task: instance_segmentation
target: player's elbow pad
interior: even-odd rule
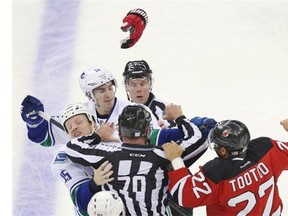
[[[159,138],[158,139],[158,143],[156,144],[161,145],[167,142],[175,141],[179,140],[183,138],[183,135],[181,131],[177,128],[172,128],[168,129],[164,129],[160,130]]]

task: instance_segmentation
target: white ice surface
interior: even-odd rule
[[[250,129],[252,138],[264,135],[281,140],[287,140],[288,134],[279,126],[279,121],[288,117],[287,107],[288,53],[288,1],[215,1],[159,1],[79,1],[76,29],[69,38],[53,37],[46,41],[45,47],[52,43],[59,43],[59,49],[55,48],[55,52],[41,53],[40,35],[49,33],[52,23],[62,21],[62,14],[71,8],[63,6],[59,8],[55,3],[55,12],[50,21],[46,16],[46,22],[43,29],[44,16],[47,5],[44,1],[13,0],[13,101],[12,105],[13,119],[12,133],[13,137],[13,207],[21,207],[14,216],[25,216],[25,209],[33,208],[33,215],[44,215],[41,208],[53,209],[53,215],[73,215],[72,204],[65,187],[60,182],[54,181],[49,166],[57,146],[50,149],[32,145],[28,140],[25,126],[19,114],[20,104],[27,93],[38,97],[44,102],[47,114],[55,114],[69,103],[86,100],[78,85],[78,77],[81,71],[96,64],[104,66],[114,73],[118,81],[119,87],[117,95],[120,99],[126,97],[122,82],[122,73],[127,60],[145,59],[153,70],[154,82],[153,92],[160,98],[170,102],[181,104],[184,112],[188,116],[209,116],[218,120],[233,118],[245,122]],[[132,48],[125,50],[120,49],[120,40],[127,36],[120,29],[124,15],[131,9],[138,7],[145,9],[149,17],[149,22],[139,42]],[[278,182],[279,188],[284,204],[283,216],[288,214],[287,172],[284,172]],[[214,157],[214,153],[209,150],[191,169],[196,170],[199,165]],[[58,76],[59,69],[65,68],[65,64],[72,65],[65,75]],[[194,215],[205,215],[204,207],[194,209]],[[58,31],[70,31],[71,25],[63,25]],[[65,45],[71,38],[75,41],[73,49]],[[20,182],[30,186],[19,189]],[[37,68],[39,75],[34,75]]]

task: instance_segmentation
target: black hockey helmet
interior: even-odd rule
[[[217,151],[219,148],[223,147],[229,152],[229,156],[241,156],[245,155],[249,141],[250,141],[250,134],[248,129],[245,124],[237,120],[225,120],[220,122],[211,130],[210,135],[210,143],[214,143],[213,149]]]
[[[118,119],[119,133],[120,137],[122,136],[134,138],[139,137],[147,137],[147,139],[151,129],[151,116],[150,112],[147,111],[143,105],[139,104],[134,104],[136,105],[129,105],[124,108]]]
[[[123,74],[125,84],[127,80],[130,79],[146,77],[150,79],[151,82],[152,80],[152,71],[149,66],[147,62],[144,60],[137,60],[133,61],[129,61],[126,65]]]

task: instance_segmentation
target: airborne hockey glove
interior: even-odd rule
[[[132,47],[140,38],[148,22],[148,16],[146,12],[142,9],[138,8],[130,11],[128,13],[123,20],[123,26],[122,24],[121,29],[124,33],[125,32],[129,31],[130,33],[128,37],[122,40],[121,41],[121,48],[124,49]]]

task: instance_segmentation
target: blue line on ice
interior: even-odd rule
[[[54,115],[59,113],[59,107],[64,108],[70,95],[69,88],[69,81],[73,64],[75,41],[77,30],[77,20],[80,9],[80,0],[73,1],[53,0],[45,0],[43,7],[43,14],[40,18],[41,26],[38,39],[34,42],[38,44],[36,60],[33,73],[34,80],[31,85],[32,86],[31,93],[42,101],[47,112]],[[17,184],[17,190],[15,194],[13,206],[13,215],[18,216],[51,216],[55,215],[55,205],[57,204],[55,182],[58,179],[54,178],[50,166],[55,151],[59,146],[47,148],[39,146],[24,141],[18,145],[24,145],[23,149],[23,159]]]

